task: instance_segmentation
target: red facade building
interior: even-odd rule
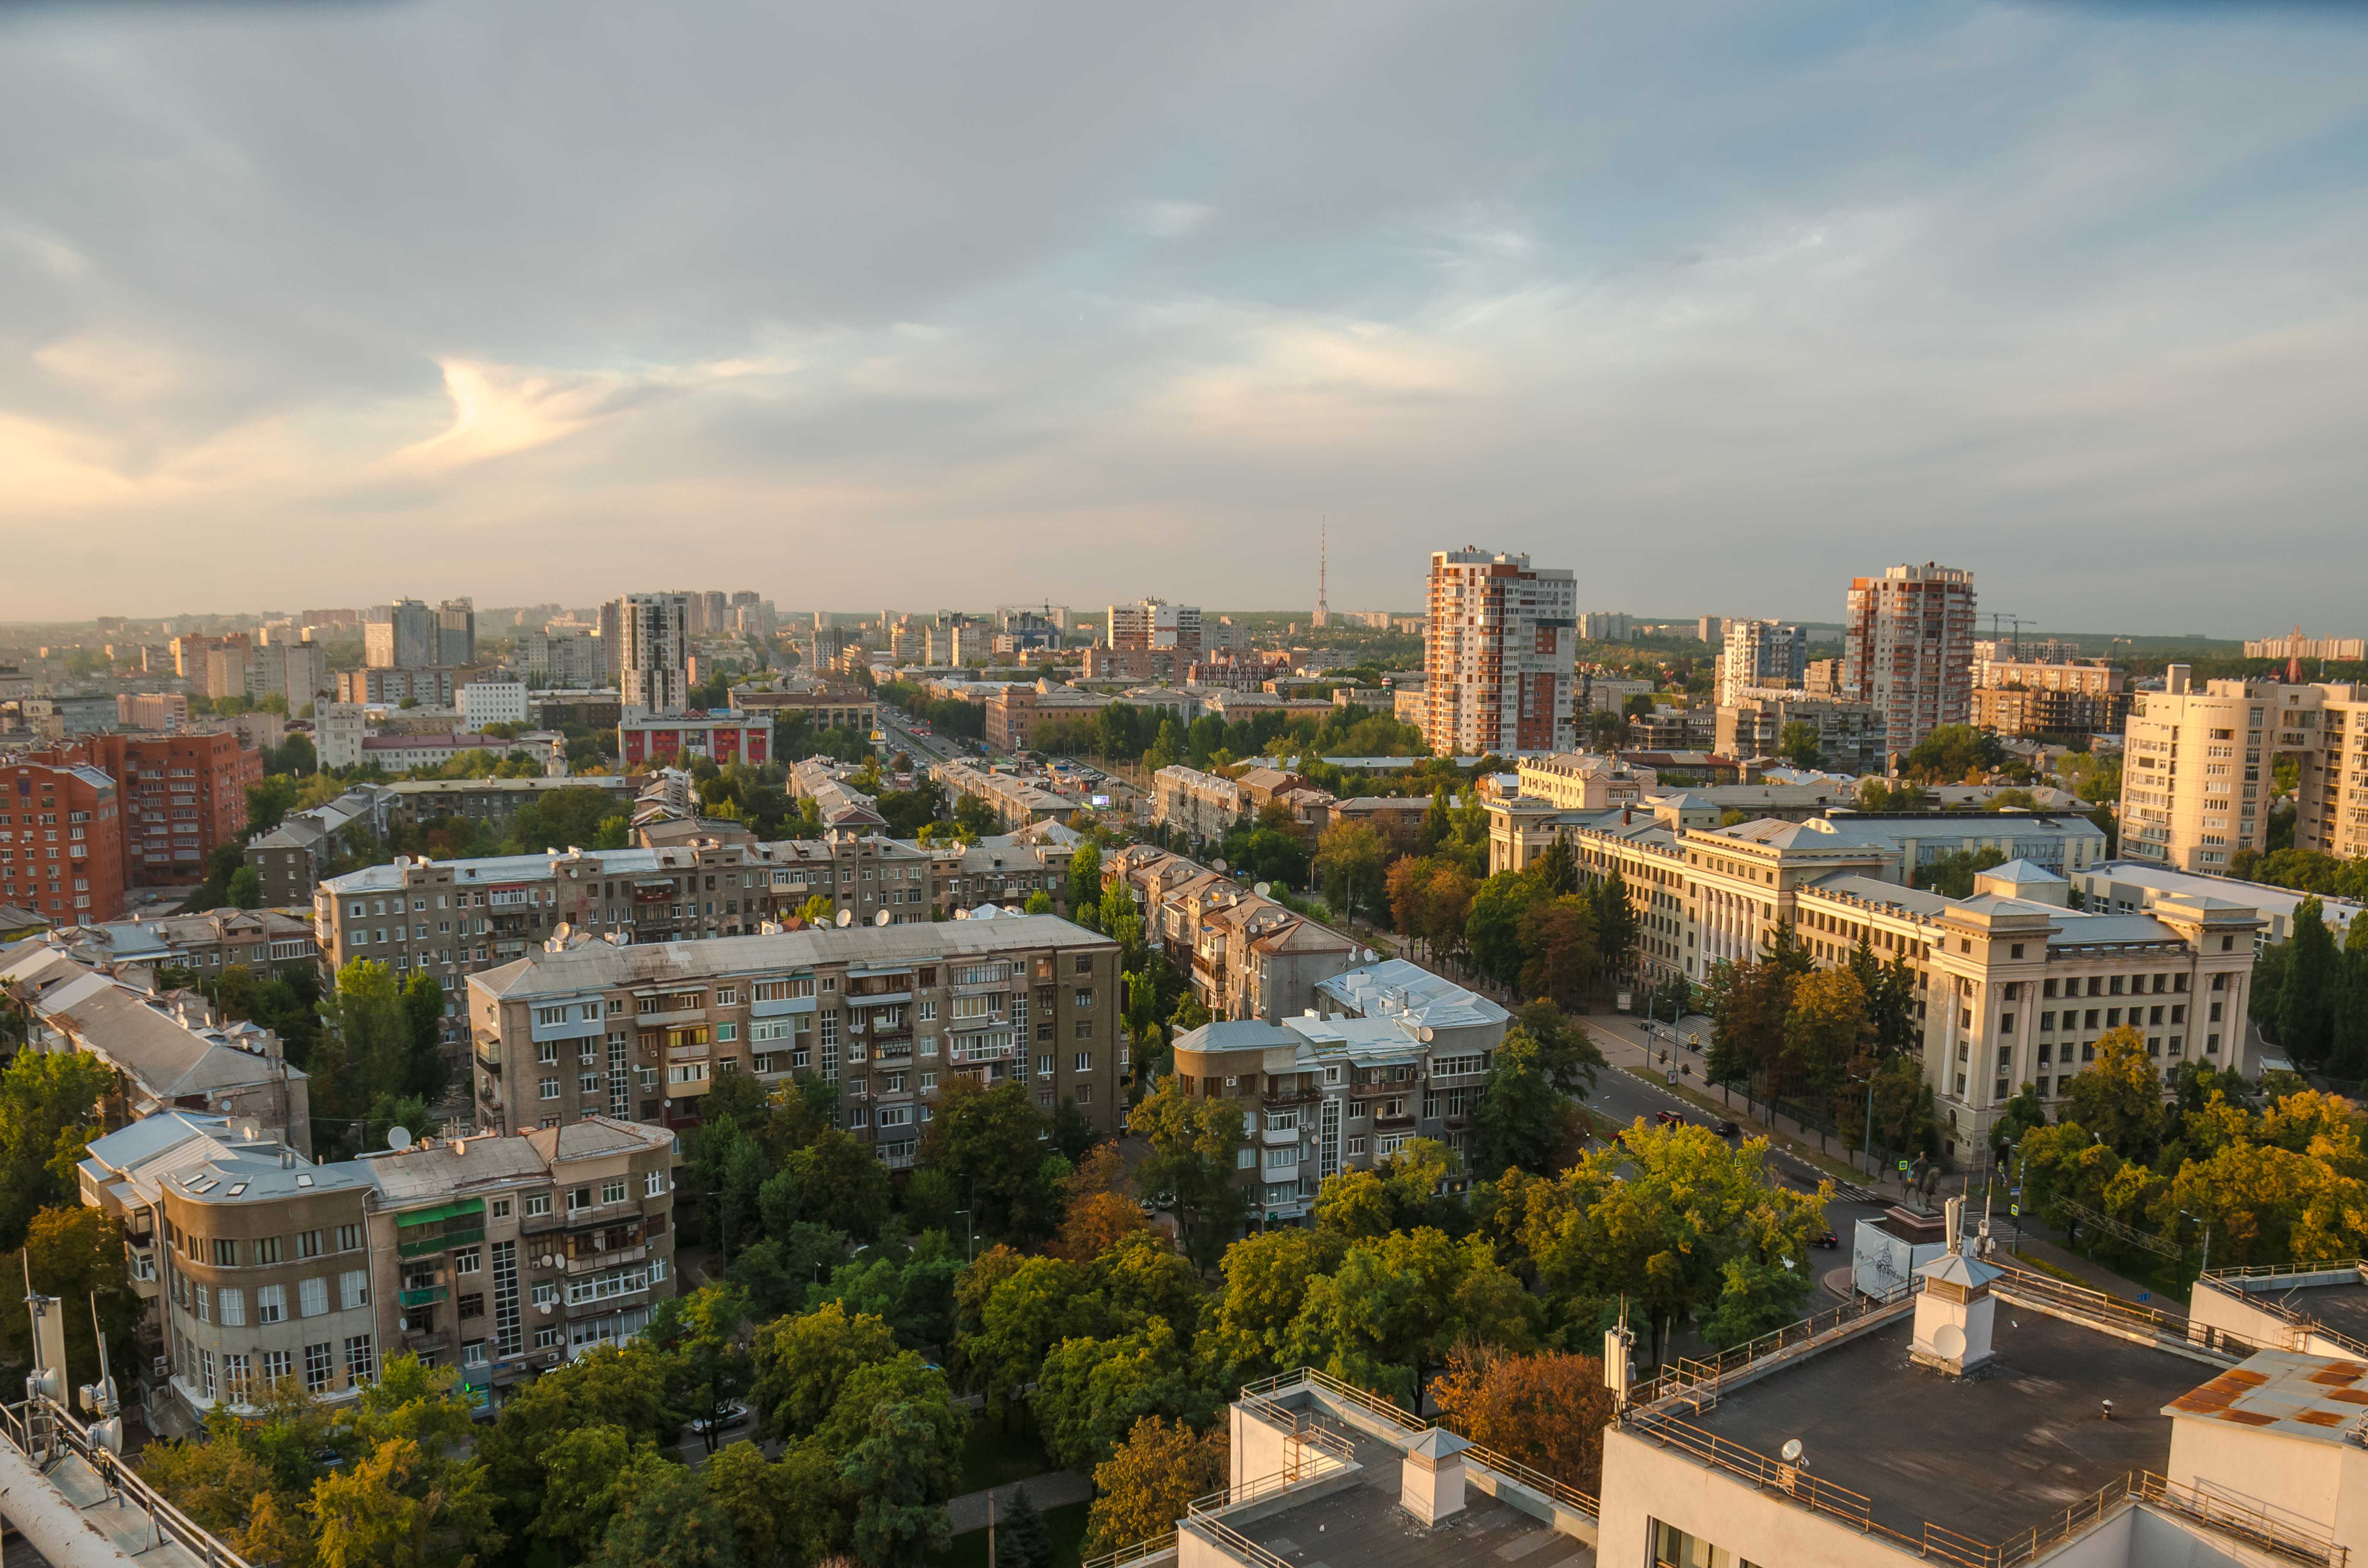
[[[120,793],[114,779],[96,767],[18,760],[0,766],[0,900],[39,912],[57,924],[92,924],[121,918],[125,911],[124,822]]]
[[[210,855],[221,845],[243,843],[247,816],[246,787],[264,777],[260,751],[242,746],[233,733],[167,734],[113,733],[86,736],[33,756],[33,759],[59,767],[81,765],[97,768],[120,786],[123,826],[121,873],[130,885],[173,885],[203,881]]]
[[[648,767],[686,766],[695,756],[703,756],[721,767],[738,761],[757,767],[770,759],[771,723],[768,718],[738,713],[659,713],[629,709],[618,726],[620,763],[631,772]]]

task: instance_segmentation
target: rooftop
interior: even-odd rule
[[[1925,1521],[1978,1541],[1998,1542],[2039,1526],[2134,1471],[2167,1471],[2172,1424],[2164,1408],[2196,1387],[2206,1364],[2000,1301],[1993,1335],[1994,1360],[1971,1376],[1955,1378],[1911,1361],[1912,1320],[1904,1317],[1728,1392],[1693,1423],[1720,1438],[1773,1458],[1788,1439],[1800,1438],[1815,1476],[1868,1497],[1875,1522],[1915,1538]],[[2100,1401],[2112,1401],[2113,1419],[2103,1419]]]
[[[1465,1508],[1427,1529],[1400,1506],[1403,1450],[1375,1437],[1357,1440],[1353,1454],[1360,1469],[1352,1483],[1252,1519],[1227,1517],[1223,1523],[1295,1568],[1432,1568],[1445,1561],[1495,1566],[1519,1562],[1522,1568],[1578,1568],[1594,1563],[1594,1551],[1570,1536],[1558,1534],[1542,1520],[1469,1486]]]
[[[2368,1364],[2283,1350],[2264,1350],[2170,1403],[2169,1410],[2180,1415],[2221,1421],[2325,1442],[2340,1443],[2368,1415]]]
[[[1077,949],[1115,946],[1110,939],[1053,915],[1002,917],[888,926],[815,927],[794,931],[648,945],[616,946],[599,941],[557,953],[541,953],[468,977],[470,985],[499,998],[524,998],[623,987],[673,983],[714,976],[790,970],[843,962],[912,960],[942,961],[1043,948]]]

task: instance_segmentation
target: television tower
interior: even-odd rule
[[[1312,619],[1312,627],[1324,629],[1328,623],[1327,580],[1328,560],[1328,515],[1321,526],[1319,539],[1319,581],[1318,597]]]

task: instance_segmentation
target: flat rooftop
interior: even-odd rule
[[[1224,1518],[1228,1527],[1298,1568],[1433,1568],[1449,1562],[1478,1568],[1517,1563],[1519,1568],[1594,1568],[1595,1551],[1581,1541],[1555,1532],[1543,1521],[1467,1485],[1465,1508],[1433,1529],[1423,1527],[1399,1506],[1403,1450],[1369,1437],[1357,1439],[1354,1457],[1362,1469],[1355,1484],[1246,1524]]]
[[[1868,1497],[1875,1522],[1914,1537],[1927,1521],[1975,1540],[1994,1544],[2044,1522],[2132,1471],[2166,1471],[2173,1423],[2163,1408],[2214,1377],[2213,1365],[2136,1345],[2002,1301],[1998,1302],[1993,1360],[1965,1379],[1948,1376],[1911,1360],[1912,1320],[1904,1318],[1729,1392],[1693,1424],[1773,1460],[1789,1438],[1800,1438],[1813,1475]],[[2101,1418],[2104,1399],[2113,1401],[2114,1419]]]
[[[2245,1290],[2243,1299],[2254,1304],[2281,1310],[2312,1321],[2354,1341],[2368,1343],[2368,1281],[2300,1285],[2271,1290]]]

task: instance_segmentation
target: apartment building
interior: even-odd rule
[[[125,909],[127,815],[120,789],[107,772],[85,763],[51,763],[0,759],[0,900],[46,916],[53,925],[119,919]]]
[[[1170,604],[1156,598],[1147,598],[1129,604],[1110,606],[1106,646],[1114,651],[1157,650],[1190,653],[1202,647],[1202,615],[1198,607]]]
[[[164,1109],[179,1108],[247,1117],[281,1132],[302,1152],[312,1149],[307,1074],[288,1062],[276,1035],[251,1023],[221,1024],[203,999],[187,992],[159,995],[147,987],[152,972],[142,964],[117,973],[77,958],[68,945],[27,944],[0,961],[0,986],[27,1017],[28,1050],[87,1054],[113,1070],[117,1083],[99,1106],[103,1125],[116,1129]]]
[[[606,651],[597,631],[548,630],[525,633],[520,642],[525,672],[536,686],[569,688],[602,687],[610,678]]]
[[[962,795],[972,795],[985,802],[1007,831],[1019,831],[1043,821],[1064,821],[1081,808],[1083,802],[1053,791],[1037,778],[994,770],[955,759],[932,763],[928,771],[946,790],[948,800],[958,801]]]
[[[131,1288],[142,1299],[141,1388],[154,1425],[167,1403],[192,1424],[217,1408],[257,1410],[274,1383],[290,1379],[334,1409],[375,1381],[385,1358],[409,1352],[428,1364],[456,1367],[473,1405],[490,1409],[519,1381],[643,1327],[655,1302],[673,1295],[673,1138],[659,1131],[599,1119],[514,1138],[431,1139],[349,1161],[316,1165],[247,1119],[168,1110],[94,1141],[79,1168],[83,1200],[123,1223]]]
[[[524,724],[529,722],[529,687],[522,682],[479,679],[459,688],[456,694],[463,722],[473,732],[494,723]]]
[[[2355,663],[2368,660],[2368,640],[2354,638],[2312,637],[2305,635],[2297,625],[2289,634],[2245,642],[2244,652],[2247,658],[2296,660],[2307,659]]]
[[[1527,555],[1492,554],[1470,548],[1432,553],[1428,593],[1425,741],[1434,756],[1571,751],[1572,678],[1577,613],[1575,575],[1568,570],[1532,569]]]
[[[1304,1219],[1324,1179],[1343,1170],[1373,1169],[1417,1137],[1436,1140],[1463,1155],[1471,1153],[1472,1117],[1510,1016],[1501,1006],[1402,960],[1394,960],[1338,973],[1318,985],[1315,1009],[1273,1020],[1258,1017],[1215,1021],[1178,1036],[1173,1045],[1178,1086],[1188,1097],[1239,1101],[1249,1135],[1235,1180],[1247,1196],[1252,1226]]]
[[[1032,738],[1039,725],[1046,720],[1094,719],[1113,699],[1041,677],[1034,685],[1014,684],[1002,687],[986,703],[985,738],[990,749],[1013,755],[1033,749]]]
[[[392,733],[369,736],[359,744],[363,765],[392,775],[440,767],[460,757],[480,753],[497,760],[517,753],[531,756],[549,777],[564,776],[567,766],[564,736],[542,731],[505,738],[472,733]]]
[[[2250,906],[2264,922],[2258,937],[2263,947],[2291,939],[2294,919],[2303,903],[2315,900],[2339,948],[2347,942],[2351,924],[2368,911],[2361,903],[2261,883],[2174,870],[2144,860],[2120,859],[2091,864],[2072,874],[2071,880],[2081,897],[2082,906],[2092,911],[2129,914],[2147,913],[2160,899],[2216,899]]]
[[[1841,676],[1842,694],[1851,700],[1873,704],[1883,713],[1892,751],[1906,753],[1937,727],[1970,722],[1971,668],[1976,611],[1973,573],[1928,563],[1890,566],[1882,577],[1853,578],[1847,598]]]
[[[1197,844],[1221,839],[1248,814],[1240,788],[1231,778],[1180,765],[1170,765],[1154,772],[1152,821],[1173,834],[1180,834]]]
[[[843,1126],[891,1167],[908,1167],[939,1095],[959,1074],[985,1086],[1019,1080],[1044,1111],[1068,1102],[1105,1133],[1118,1131],[1127,1062],[1118,944],[1054,916],[998,916],[929,924],[836,927],[637,948],[594,940],[565,943],[468,981],[478,1119],[488,1129],[559,1128],[598,1114],[676,1129],[697,1123],[700,1101],[719,1074],[746,1073],[767,1085],[818,1080],[837,1085]]]
[[[2291,757],[2298,768],[2294,846],[2351,858],[2368,854],[2368,700],[2353,683],[2296,685],[2218,679],[2197,691],[2187,665],[2173,665],[2166,675],[2166,690],[2137,694],[2125,726],[2122,816],[2123,855],[2177,870],[2221,873],[2239,849],[2265,849],[2277,762]]]
[[[46,942],[86,965],[125,978],[151,977],[169,964],[188,967],[202,980],[211,980],[230,967],[242,967],[261,979],[316,967],[320,956],[310,919],[270,908],[242,910],[225,908],[206,913],[61,926],[47,934]]]
[[[1144,918],[1146,939],[1158,941],[1169,961],[1189,976],[1196,999],[1218,1017],[1276,1022],[1314,1006],[1318,984],[1355,965],[1360,950],[1353,940],[1245,887],[1227,876],[1152,846],[1137,845],[1120,850],[1106,864],[1106,876],[1121,878]]]
[[[1883,710],[1874,704],[1812,697],[1803,690],[1746,688],[1736,691],[1733,702],[1723,702],[1716,712],[1713,746],[1718,755],[1738,761],[1780,756],[1788,726],[1804,722],[1815,731],[1824,769],[1858,776],[1884,773],[1889,751],[1887,723]]]
[[[618,651],[616,676],[623,706],[656,714],[679,713],[688,707],[689,597],[680,593],[627,594],[617,601]],[[603,641],[609,631],[604,615]]]
[[[363,653],[365,667],[375,669],[413,669],[438,665],[446,662],[438,656],[442,644],[438,614],[419,599],[402,599],[389,605],[370,607],[363,612]]]
[[[1736,703],[1745,690],[1798,688],[1804,679],[1808,638],[1803,627],[1767,620],[1733,620],[1725,625],[1723,653],[1716,669],[1716,696],[1721,707]]]
[[[405,666],[402,667],[373,667],[336,673],[334,681],[336,700],[342,703],[394,708],[405,705],[441,710],[454,710],[457,689],[482,672],[475,666]]]
[[[274,830],[249,840],[245,858],[258,873],[265,904],[280,907],[310,906],[325,866],[368,838],[383,838],[396,826],[421,826],[453,818],[504,828],[519,812],[555,790],[594,790],[612,795],[619,813],[631,811],[642,780],[633,777],[596,775],[561,778],[427,779],[361,785],[322,806],[290,813]]]
[[[27,758],[57,767],[95,768],[117,783],[123,830],[122,864],[124,879],[133,886],[171,885],[202,881],[209,858],[218,846],[241,840],[247,819],[246,787],[263,778],[261,755],[227,733],[154,735],[118,733],[86,736]]]
[[[1540,757],[1521,757],[1515,767],[1520,796],[1544,802],[1557,811],[1600,812],[1617,806],[1636,804],[1656,788],[1656,776],[1652,768],[1634,766],[1615,756],[1585,753],[1566,753]]]
[[[366,708],[361,702],[324,701],[315,705],[314,740],[317,763],[324,770],[359,767],[362,760],[362,744],[370,733]]]

